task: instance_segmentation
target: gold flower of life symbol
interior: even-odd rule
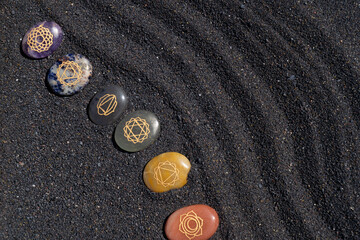
[[[139,117],[135,117],[137,118],[132,118],[128,121],[126,123],[124,129],[123,127],[124,132],[124,136],[128,139],[127,140],[135,144],[137,143],[141,143],[146,139],[148,138],[150,131],[149,125],[146,121],[146,120]]]
[[[73,61],[68,61],[70,60],[60,63],[62,64],[58,67],[56,75],[61,84],[68,86],[72,86],[77,84],[81,78],[82,74],[82,72],[81,68],[78,64]]]
[[[31,49],[32,50],[38,52],[38,53],[46,51],[52,46],[53,42],[53,35],[48,28],[43,27],[43,23],[41,25],[37,27],[32,29],[28,36],[27,43]]]
[[[97,104],[97,111],[99,115],[102,115],[107,116],[114,112],[118,103],[117,102],[116,96],[113,94],[106,94],[100,98]]]
[[[172,163],[168,161],[164,161],[166,162],[160,162],[156,168],[154,170],[154,177],[156,180],[158,184],[160,184],[165,187],[175,185],[176,181],[179,180],[179,169],[177,168],[175,163]]]
[[[188,239],[192,239],[203,234],[202,230],[203,224],[203,219],[196,214],[193,210],[192,210],[185,214],[182,214],[180,217],[179,231],[184,234],[185,234]]]

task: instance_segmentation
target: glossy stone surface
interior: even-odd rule
[[[123,89],[119,86],[115,85],[110,85],[105,88],[94,96],[89,104],[88,108],[89,118],[96,124],[102,125],[106,125],[114,123],[121,115],[121,114],[125,109],[128,103],[128,98],[125,93]]]
[[[148,162],[144,170],[143,177],[144,182],[149,189],[154,192],[164,192],[169,190],[183,187],[187,182],[187,177],[191,167],[190,161],[183,155],[179,153],[175,152],[169,152],[158,155],[154,158]]]
[[[158,137],[160,133],[160,124],[156,116],[152,113],[148,111],[140,110],[132,113],[126,116],[118,125],[115,131],[115,140],[118,146],[124,150],[130,152],[134,152],[139,151],[144,149],[153,143]]]
[[[92,74],[92,66],[89,60],[85,57],[79,54],[67,54],[66,56],[60,59],[52,66],[48,72],[47,81],[50,87],[56,94],[65,96],[72,95],[80,91],[87,85]]]
[[[214,209],[206,205],[199,204],[197,205],[193,205],[186,207],[180,209],[171,214],[167,220],[165,226],[165,234],[169,240],[205,240],[210,238],[216,231],[218,227],[219,223],[219,219],[218,215]]]
[[[25,35],[22,41],[22,47],[23,53],[27,55],[28,57],[37,59],[46,57],[52,54],[60,45],[63,39],[63,32],[60,26],[54,22],[43,21],[43,22],[38,23],[31,27]]]

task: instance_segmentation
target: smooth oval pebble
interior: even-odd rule
[[[139,151],[144,149],[150,145],[158,138],[160,131],[160,124],[156,116],[152,113],[148,111],[140,110],[129,114],[130,115],[125,116],[116,128],[114,137],[116,142],[119,147],[126,151],[130,152],[134,152]]]
[[[92,66],[90,62],[87,58],[80,54],[68,54],[60,59],[49,69],[47,79],[49,86],[56,94],[65,96],[72,95],[80,91],[87,85],[92,74]]]
[[[128,99],[124,91],[120,86],[114,85],[110,85],[105,88],[94,96],[90,102],[88,107],[89,117],[94,124],[105,125],[114,123],[121,115],[121,114],[125,109],[128,103]]]
[[[164,192],[169,190],[183,187],[187,182],[187,177],[191,167],[190,161],[183,155],[179,153],[175,152],[168,152],[159,155],[154,158],[148,162],[144,170],[143,179],[147,187],[154,192]]]
[[[52,54],[60,45],[63,39],[63,32],[61,28],[57,23],[53,22],[45,21],[38,23],[31,27],[25,35],[22,41],[22,47],[23,53],[27,55],[28,57],[37,59],[46,57]]]
[[[185,207],[178,210],[171,214],[167,220],[165,226],[165,234],[169,240],[205,240],[210,238],[216,231],[218,227],[219,223],[219,218],[217,212],[212,208],[206,205],[199,204]]]

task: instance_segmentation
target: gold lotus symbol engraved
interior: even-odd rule
[[[48,28],[43,27],[43,23],[41,25],[37,27],[32,29],[28,36],[27,42],[31,50],[38,52],[38,53],[46,51],[52,46],[53,42],[53,35]]]
[[[168,161],[164,162],[160,162],[156,168],[155,166],[154,173],[154,177],[156,180],[158,184],[160,184],[165,187],[169,186],[173,186],[179,178],[179,171],[177,168],[175,163],[171,163]]]
[[[150,132],[149,124],[147,123],[145,119],[141,119],[140,117],[135,117],[137,118],[132,118],[128,121],[126,123],[124,129],[123,127],[124,132],[124,136],[128,139],[127,140],[135,144],[137,143],[141,143],[146,139],[147,139]]]
[[[197,215],[193,210],[192,210],[187,213],[180,216],[180,218],[179,231],[184,234],[185,234],[188,239],[192,239],[203,234],[202,231],[203,223],[203,219],[198,216]]]
[[[97,104],[97,111],[99,115],[102,115],[107,116],[114,112],[118,103],[117,102],[116,96],[113,94],[106,94],[100,98]]]
[[[82,71],[80,66],[76,63],[73,61],[68,61],[70,60],[66,61],[65,61],[58,67],[56,75],[61,84],[68,86],[70,86],[74,85],[78,83],[82,75]]]

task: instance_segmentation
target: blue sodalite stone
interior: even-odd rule
[[[49,69],[47,79],[49,86],[56,94],[66,96],[72,95],[80,91],[87,85],[92,74],[92,66],[89,60],[85,57],[79,54],[68,54],[60,59]]]
[[[52,54],[60,45],[62,41],[63,37],[63,32],[60,26],[54,22],[50,22],[44,21],[39,23],[38,23],[31,28],[25,35],[22,41],[22,49],[25,55],[31,58],[39,59],[40,58],[44,58]]]

